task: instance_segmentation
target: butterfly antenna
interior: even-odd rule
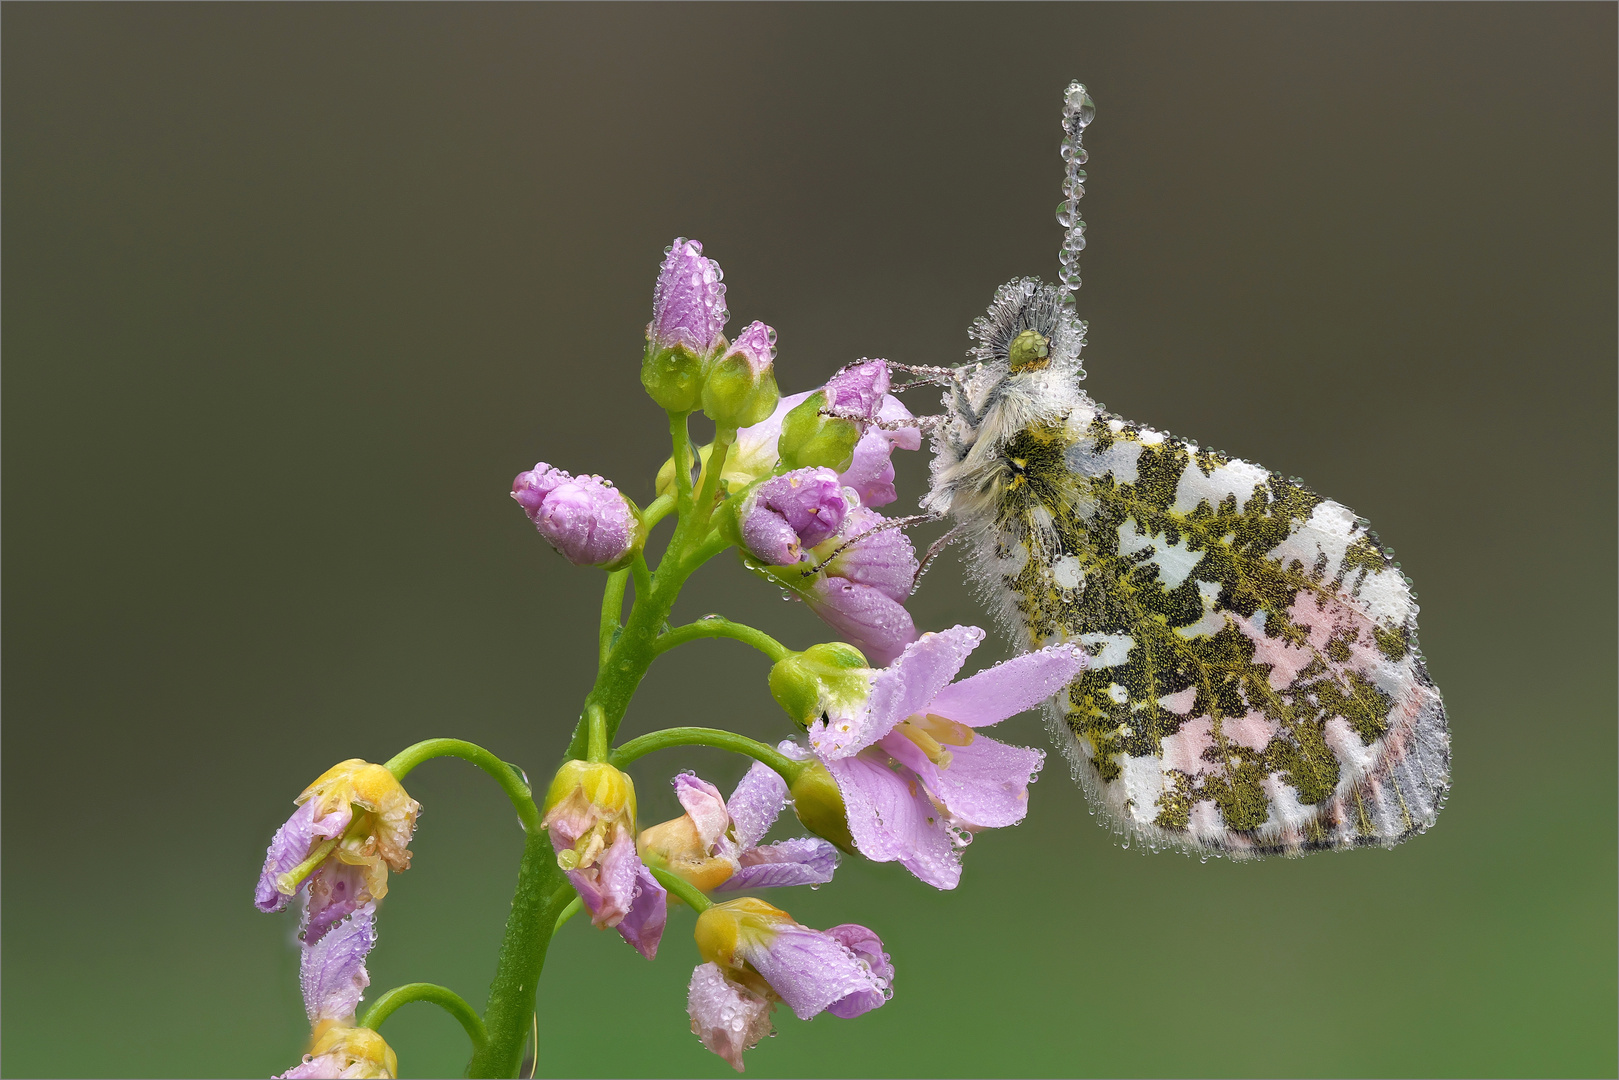
[[[1071,304],[1074,294],[1080,286],[1079,257],[1086,244],[1084,232],[1086,227],[1079,210],[1079,200],[1083,198],[1087,173],[1082,167],[1089,157],[1082,144],[1083,131],[1095,118],[1095,106],[1082,83],[1075,81],[1070,83],[1065,92],[1062,123],[1064,135],[1060,152],[1065,165],[1062,200],[1057,211],[1057,220],[1065,232],[1059,255],[1061,289],[1066,293],[1065,300]]]

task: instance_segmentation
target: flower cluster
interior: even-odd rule
[[[674,450],[644,511],[602,476],[571,474],[542,462],[516,476],[510,492],[540,535],[570,563],[610,572],[596,635],[599,669],[570,753],[538,805],[522,772],[468,742],[429,739],[391,761],[400,776],[429,756],[463,755],[503,785],[528,835],[519,896],[484,1018],[448,989],[415,983],[390,992],[361,1023],[356,1017],[389,873],[403,871],[419,808],[389,767],[347,760],[310,785],[270,845],[254,901],[262,911],[278,911],[303,894],[302,985],[311,1034],[309,1052],[286,1076],[393,1076],[395,1054],[373,1028],[401,1002],[426,996],[458,1016],[475,1046],[470,1075],[513,1075],[532,1021],[534,982],[549,936],[577,910],[653,961],[674,913],[688,907],[700,959],[687,986],[690,1023],[701,1044],[741,1071],[745,1053],[771,1032],[777,1004],[804,1020],[826,1012],[847,1020],[882,1006],[893,993],[896,969],[876,932],[854,923],[815,930],[753,892],[831,882],[844,855],[899,864],[930,886],[952,890],[960,881],[962,850],[976,833],[1021,822],[1044,754],[989,738],[983,730],[1050,698],[1082,672],[1087,658],[1076,645],[1046,648],[957,679],[984,634],[976,626],[921,633],[907,605],[920,568],[913,543],[882,508],[896,501],[894,452],[919,449],[922,423],[896,397],[887,360],[859,359],[814,389],[782,398],[776,385],[776,331],[755,321],[728,340],[723,274],[695,240],[676,239],[659,270],[640,377],[648,393],[669,415]],[[769,689],[797,730],[775,746],[712,728],[671,728],[613,746],[627,703],[653,660],[664,651],[703,636],[734,636],[770,656]],[[749,571],[809,606],[837,638],[794,651],[757,630],[715,616],[678,628],[669,619],[684,578],[729,545]],[[680,816],[641,828],[628,764],[655,749],[702,743],[751,755],[755,762],[729,796],[690,770],[672,778]],[[671,512],[679,522],[655,570],[644,559],[649,532]],[[686,424],[699,409],[715,424],[713,442],[693,448]],[[787,806],[810,835],[768,838]]]

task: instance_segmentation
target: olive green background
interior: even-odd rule
[[[1372,519],[1420,590],[1423,646],[1453,718],[1455,790],[1436,828],[1399,848],[1243,865],[1120,849],[1052,759],[1023,826],[974,843],[960,890],[941,895],[893,866],[847,862],[833,886],[773,897],[809,925],[862,921],[881,932],[899,969],[893,1002],[858,1021],[778,1019],[781,1034],[749,1055],[750,1075],[1613,1075],[1616,1063],[1615,410],[1615,6],[575,6],[6,4],[3,14],[4,438],[3,1068],[8,1075],[266,1075],[297,1062],[304,1038],[291,915],[262,917],[248,903],[263,848],[302,785],[341,757],[383,758],[423,736],[462,735],[545,776],[590,680],[599,575],[556,558],[506,497],[511,476],[539,460],[608,476],[645,501],[667,437],[636,376],[656,266],[673,236],[699,237],[725,268],[734,318],[778,327],[783,390],[807,389],[849,358],[957,362],[969,322],[1008,277],[1056,274],[1060,89],[1077,76],[1095,92],[1081,314],[1090,321],[1089,391],[1118,411],[1296,476]],[[371,995],[405,980],[439,980],[482,1002],[515,874],[520,832],[496,788],[462,763],[445,760],[414,773],[410,791],[425,804],[413,866],[383,904]],[[690,914],[677,911],[656,964],[577,922],[555,941],[540,992],[543,1074],[730,1075],[686,1030]],[[774,740],[787,733],[756,656],[731,642],[704,642],[659,662],[623,730],[708,721]],[[703,572],[679,610],[751,619],[801,647],[825,631],[725,558]],[[452,1020],[416,1005],[385,1027],[407,1077],[459,1072],[466,1049]],[[636,766],[647,822],[675,813],[668,776],[691,764],[727,787],[743,766],[716,754],[666,754]],[[914,600],[924,628],[983,620],[947,557]],[[921,492],[923,457],[903,464],[904,508]],[[1045,739],[1028,715],[1000,729],[1016,741]]]

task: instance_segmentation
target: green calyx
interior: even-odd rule
[[[791,654],[773,665],[768,678],[771,693],[787,714],[803,729],[826,715],[845,713],[856,707],[870,693],[871,671],[866,656],[852,646],[840,641],[815,645],[801,652]]]
[[[824,764],[816,761],[803,770],[789,787],[795,811],[801,823],[813,833],[827,840],[846,853],[853,855],[857,852],[848,824],[846,808],[836,782]]]
[[[649,346],[643,362],[641,378],[644,387],[655,402],[667,412],[678,413],[691,412],[699,407],[702,400],[704,359],[682,344],[655,351]]]
[[[701,388],[702,410],[720,427],[737,428],[751,426],[769,417],[776,407],[780,395],[772,366],[756,372],[746,355],[732,354],[718,360],[708,372]]]
[[[787,413],[778,442],[782,471],[813,467],[826,467],[842,473],[851,464],[853,451],[860,438],[859,428],[851,420],[821,415],[828,403],[824,391],[818,391]]]

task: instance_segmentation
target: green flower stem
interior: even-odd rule
[[[652,589],[651,575],[643,553],[637,553],[631,568],[634,578],[637,596],[648,595]]]
[[[699,914],[713,906],[713,902],[697,888],[680,876],[658,865],[648,864],[648,868],[657,880],[668,890]]]
[[[531,836],[543,833],[539,811],[533,799],[530,786],[520,770],[478,745],[460,739],[438,738],[423,741],[406,748],[384,765],[401,782],[416,767],[425,761],[444,756],[458,757],[482,769],[499,783],[516,809],[524,830]]]
[[[794,761],[769,745],[739,734],[719,729],[696,727],[677,727],[652,732],[622,744],[609,756],[609,763],[621,769],[640,757],[655,751],[678,746],[697,745],[710,746],[738,753],[762,762],[782,776],[791,785],[810,763]]]
[[[775,662],[782,660],[793,652],[774,638],[755,628],[713,614],[669,631],[659,637],[653,647],[657,655],[691,641],[703,638],[730,638],[752,646]]]
[[[736,437],[736,428],[722,428],[717,430],[709,459],[702,473],[702,487],[694,500],[700,526],[706,527],[713,513],[720,480],[729,450]]]
[[[587,707],[588,737],[588,752],[590,761],[599,762],[606,760],[610,749],[606,726],[605,714],[599,704],[592,704]]]
[[[463,1027],[476,1050],[482,1047],[487,1037],[483,1022],[476,1012],[460,995],[440,985],[429,983],[411,983],[391,989],[382,995],[367,1011],[359,1026],[375,1030],[395,1011],[403,1005],[416,1001],[425,1001],[439,1006],[452,1015]]]
[[[535,996],[547,949],[559,915],[573,892],[544,830],[528,834],[519,873],[519,877],[501,946],[497,970],[483,1015],[488,1039],[476,1049],[466,1069],[467,1077],[508,1078],[517,1076],[525,1043],[535,1021]]]
[[[673,494],[666,493],[659,496],[643,510],[641,515],[643,523],[649,532],[654,527],[676,507],[676,500]]]
[[[563,909],[558,916],[554,925],[553,934],[558,931],[571,919],[578,914],[582,907],[582,899],[576,895]]]
[[[598,667],[605,664],[612,646],[615,635],[620,628],[625,593],[630,574],[628,568],[609,574],[603,600],[598,635]]]
[[[693,450],[689,434],[688,413],[668,413],[670,427],[675,477],[676,505],[682,519],[688,518],[693,496],[691,476],[692,460],[691,455]]]

